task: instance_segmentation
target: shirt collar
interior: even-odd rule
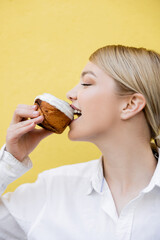
[[[142,190],[143,193],[145,193],[149,192],[156,186],[160,187],[160,148],[158,148],[158,152],[157,152],[153,150],[152,150],[154,155],[157,160],[157,165],[153,175],[150,181],[150,182],[147,187]]]
[[[101,194],[102,193],[102,189],[104,180],[103,169],[103,161],[102,163],[103,156],[101,155],[97,162],[90,179],[90,184],[87,190],[86,194],[89,195],[91,192],[92,194],[93,188],[97,193]]]
[[[103,171],[103,155],[101,155],[97,162],[90,179],[90,183],[88,188],[87,189],[86,194],[88,195],[92,193],[93,189],[98,193],[102,195],[106,189],[106,187],[109,185],[105,184],[104,186],[104,180],[105,182]],[[153,153],[158,162],[155,170],[150,182],[147,187],[142,190],[142,192],[146,193],[150,191],[156,186],[160,187],[160,148],[158,148],[158,152],[156,152],[153,148],[152,151]]]

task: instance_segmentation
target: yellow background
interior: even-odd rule
[[[12,118],[13,112],[18,104],[33,104],[34,99],[37,95],[47,92],[67,101],[66,94],[72,87],[78,83],[81,71],[87,62],[90,54],[97,49],[108,44],[122,44],[130,46],[143,47],[149,48],[160,52],[160,0],[154,0],[72,0],[0,0],[0,94],[1,98],[0,105],[1,114],[0,121],[0,147],[5,143],[6,132]],[[68,127],[62,135],[58,135],[54,134],[43,140],[30,156],[33,163],[33,168],[17,180],[8,186],[7,191],[13,191],[19,185],[26,182],[32,182],[36,180],[38,173],[44,170],[68,164],[83,162],[98,158],[101,153],[92,143],[70,141],[67,136],[69,129]]]

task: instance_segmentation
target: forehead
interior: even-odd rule
[[[113,86],[115,84],[114,80],[103,70],[97,66],[97,65],[89,61],[88,61],[86,65],[83,69],[81,73],[81,78],[83,75],[83,73],[88,72],[94,72],[92,73],[96,75],[95,79],[99,79],[97,80],[104,82],[102,81],[112,82]]]
[[[93,63],[89,61],[88,61],[84,68],[83,67],[82,74],[83,72],[87,72],[90,71],[88,72],[92,71],[97,77],[100,75],[105,75],[107,74],[96,65]]]

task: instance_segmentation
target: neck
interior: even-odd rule
[[[153,154],[149,143],[147,144],[137,143],[133,145],[130,142],[120,143],[113,147],[113,145],[111,142],[100,146],[103,157],[103,166],[104,176],[107,182],[111,186],[117,186],[120,190],[120,191],[124,193],[130,191],[134,191],[138,188],[141,189],[147,186],[155,170],[157,162]]]
[[[103,165],[104,175],[108,183],[113,186],[117,187],[120,191],[125,193],[129,190],[133,192],[143,188],[148,185],[155,170],[157,163],[157,161],[153,155],[150,143],[150,132],[146,121],[143,115],[143,111],[135,118],[130,119],[127,121],[122,121],[107,130],[107,135],[105,132],[101,135],[97,136],[93,139],[93,143],[99,148],[102,153],[103,157]]]

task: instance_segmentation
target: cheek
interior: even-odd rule
[[[78,98],[79,100],[79,104],[81,109],[85,115],[104,113],[104,112],[109,111],[113,104],[113,99],[111,95],[101,90],[102,91],[98,90],[94,91],[87,91],[84,93],[79,94]]]
[[[110,93],[109,93],[102,91],[101,90],[101,94],[99,91],[99,94],[95,94],[94,96],[83,96],[81,99],[82,109],[83,113],[82,111],[84,121],[86,120],[88,126],[88,122],[90,126],[99,126],[99,128],[106,126],[108,126],[114,124],[117,119],[118,115],[118,111],[117,104],[115,97]]]
[[[94,110],[99,108],[100,101],[101,102],[102,102],[103,96],[102,97],[100,93],[99,95],[99,90],[97,90],[97,88],[94,89],[90,87],[90,90],[89,88],[80,92],[79,93],[77,97],[81,109],[84,113],[92,112],[96,111]]]
[[[113,130],[117,123],[117,118],[116,105],[112,98],[106,97],[106,93],[105,96],[101,95],[97,95],[93,98],[83,97],[79,103],[82,110],[82,118],[81,118],[72,124],[71,129],[71,130],[68,135],[71,140],[77,140],[88,141],[102,134],[103,135]]]

